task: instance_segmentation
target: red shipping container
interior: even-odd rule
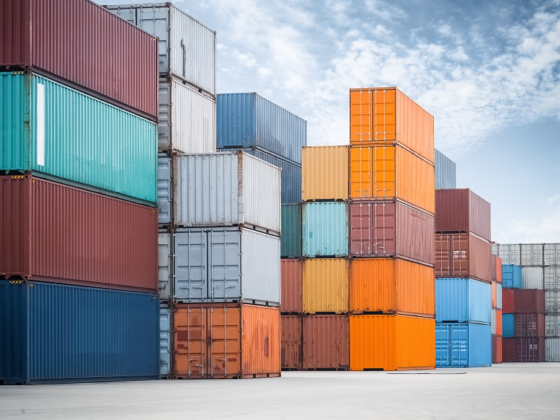
[[[490,261],[491,271],[491,278],[492,282],[497,282],[497,278],[496,273],[497,275],[496,268],[496,255],[492,254],[491,257]]]
[[[342,315],[312,315],[303,317],[303,370],[349,370],[349,320],[348,316]]]
[[[521,363],[530,362],[545,362],[545,337],[540,337],[538,338],[503,338],[503,362],[506,363],[517,362]]]
[[[303,261],[295,259],[281,259],[281,301],[280,308],[282,313],[302,313],[302,287],[303,265]]]
[[[503,322],[502,311],[500,310],[496,310],[496,335],[501,336],[503,335]]]
[[[515,313],[545,313],[545,294],[544,290],[534,289],[514,289],[515,299]]]
[[[401,202],[392,201],[390,202],[362,202],[349,205],[350,241],[350,255],[360,257],[389,257],[393,256],[406,258],[417,262],[434,265],[434,217],[427,213],[420,211]]]
[[[496,257],[496,279],[497,283],[502,283],[502,260],[500,257]]]
[[[505,313],[514,313],[516,312],[515,307],[515,295],[514,290],[516,289],[508,289],[504,288],[503,290],[502,288],[502,312]]]
[[[134,290],[156,291],[158,286],[158,249],[157,214],[156,209],[29,176],[0,176],[0,279],[31,279],[79,285]]]
[[[436,234],[436,243],[435,272],[437,278],[448,278],[452,277],[471,278],[490,283],[491,281],[490,264],[491,246],[489,242],[471,234]]]
[[[281,364],[282,370],[301,370],[303,365],[303,327],[302,323],[303,319],[300,315],[282,315],[281,318],[282,339],[281,356]]]
[[[0,27],[4,31],[0,41],[0,68],[4,70],[31,70],[57,80],[91,95],[107,101],[157,122],[158,108],[158,42],[156,38],[130,24],[89,0],[1,0],[0,5]]]
[[[515,338],[536,337],[545,337],[545,315],[535,313],[531,314],[517,313],[514,318],[515,318]]]
[[[502,363],[502,337],[500,336],[493,336],[492,339],[492,363],[495,364]]]

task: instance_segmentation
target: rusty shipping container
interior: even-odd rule
[[[155,291],[158,287],[158,248],[157,213],[155,208],[148,207],[29,176],[0,176],[0,279],[29,279],[88,286],[134,290]]]
[[[339,314],[348,312],[348,289],[349,263],[347,259],[337,258],[313,258],[304,260],[303,269],[302,306],[303,312],[308,314],[323,313],[334,313]]]
[[[436,233],[435,260],[435,267],[436,277],[448,278],[451,277],[472,278],[491,283],[491,270],[490,263],[491,247],[490,243],[474,235],[465,233],[453,234],[442,234]]]
[[[278,308],[249,305],[227,304],[178,304],[174,311],[174,377],[179,379],[259,378],[280,376],[281,366],[281,349],[280,312]]]
[[[281,332],[282,336],[281,349],[281,364],[282,370],[302,370],[303,366],[303,318],[299,315],[281,315]]]
[[[303,317],[303,370],[349,370],[349,320],[347,315],[312,315]]]
[[[350,260],[350,296],[349,300],[350,312],[355,313],[388,313],[411,314],[431,317],[435,316],[435,285],[433,268],[423,265],[400,259],[370,258]]]
[[[350,144],[381,144],[395,142],[399,143],[433,163],[434,159],[434,117],[395,87],[382,87],[378,88],[362,88],[350,89]]]
[[[401,257],[431,265],[434,265],[434,216],[397,201],[390,202],[363,202],[349,204],[349,229],[350,255],[358,257],[387,257],[392,256]]]
[[[336,201],[348,201],[348,146],[318,146],[314,147],[302,147],[302,201],[319,201],[323,200]]]
[[[516,299],[514,291],[514,289],[508,289],[504,288],[503,290],[502,288],[502,307],[503,313],[515,313],[516,311]]]
[[[503,363],[508,363],[517,362],[521,363],[532,362],[545,362],[545,339],[543,336],[538,338],[504,338],[502,346]]]
[[[544,290],[532,289],[514,289],[515,301],[515,313],[536,313],[545,314],[545,294]]]
[[[302,289],[303,267],[303,261],[298,259],[281,259],[281,299],[280,308],[282,313],[302,313]]]
[[[492,363],[495,364],[502,363],[502,337],[498,336],[493,336],[492,339]]]
[[[158,39],[126,22],[89,0],[1,0],[0,5],[0,26],[4,33],[0,40],[0,68],[6,70],[31,70],[62,82],[91,95],[110,102],[153,121],[157,121],[158,109]]]
[[[373,370],[383,370],[387,371],[421,369],[435,369],[435,319],[396,315],[350,315],[350,369],[354,371]]]
[[[532,313],[517,313],[514,318],[515,318],[515,338],[534,337],[545,337],[545,315],[541,313],[542,314]]]

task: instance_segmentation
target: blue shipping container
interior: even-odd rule
[[[217,96],[217,147],[221,149],[228,148],[259,148],[281,158],[287,159],[301,165],[301,148],[307,145],[307,122],[301,118],[276,105],[255,93],[237,93],[233,94],[221,94]]]
[[[436,281],[436,322],[445,322],[449,321],[458,322],[470,322],[491,323],[491,285],[473,279],[451,278],[438,278]]]
[[[23,384],[53,382],[89,382],[96,381],[154,379],[159,378],[159,304],[157,295],[105,289],[80,287],[30,281],[4,281],[0,282],[0,384]]]
[[[490,325],[470,323],[436,323],[436,368],[453,368],[480,367],[491,366],[492,356],[492,342],[491,329]]]
[[[442,153],[435,149],[435,169],[436,189],[456,189],[456,163],[454,162]]]
[[[511,338],[515,337],[515,315],[513,314],[502,314],[502,336],[505,338]]]
[[[171,309],[163,307],[160,310],[160,375],[163,377],[168,377],[170,373],[171,355]]]
[[[516,265],[507,264],[502,266],[502,288],[522,288],[522,271],[521,267]]]
[[[303,242],[303,255],[307,257],[348,256],[348,226],[347,207],[346,203],[322,202],[315,202],[313,203],[304,203],[303,208],[302,236]]]

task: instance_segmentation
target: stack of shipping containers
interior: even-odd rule
[[[0,41],[0,169],[3,174],[0,178],[0,384],[84,381],[149,379],[158,378],[158,314],[156,241],[157,235],[156,184],[157,130],[157,45],[153,37],[121,20],[90,1],[50,2],[35,0],[3,0],[0,6],[0,24],[6,31]]]

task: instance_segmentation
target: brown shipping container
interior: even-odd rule
[[[350,238],[350,255],[361,257],[373,256],[380,257],[397,256],[432,265],[434,264],[434,217],[400,202],[394,201],[390,202],[365,202],[353,203],[349,205]]]
[[[281,302],[280,307],[282,313],[302,313],[302,287],[303,261],[295,259],[281,259]]]
[[[545,362],[545,340],[544,336],[539,338],[503,338],[503,363],[508,363],[517,362],[521,363],[530,362]]]
[[[348,201],[348,146],[313,146],[313,147],[302,147],[302,201],[321,201],[325,200],[334,201]]]
[[[441,278],[457,277],[466,278],[474,278],[489,283],[491,282],[490,266],[491,244],[488,242],[474,235],[465,233],[459,234],[440,234],[436,233],[435,266],[436,277]]]
[[[496,279],[497,283],[502,283],[502,260],[500,257],[496,257]]]
[[[515,338],[536,337],[545,337],[545,315],[541,313],[542,314],[533,313],[529,314],[521,313],[517,313],[514,318],[515,320]]]
[[[157,39],[114,15],[103,8],[88,0],[1,0],[0,5],[0,68],[4,70],[31,70],[60,81],[84,92],[105,100],[155,121],[158,114],[158,45]]]
[[[502,337],[500,336],[493,336],[492,339],[492,363],[495,364],[502,363]]]
[[[486,201],[468,189],[444,189],[442,190],[436,190],[436,203],[435,226],[436,232],[444,232],[455,233],[459,232],[468,233],[473,233],[489,241],[491,240],[491,205]]]
[[[515,313],[538,313],[542,314],[545,313],[545,294],[544,290],[534,289],[514,289],[515,301]]]
[[[342,315],[312,315],[303,317],[303,370],[349,370],[349,321],[348,316]]]
[[[368,258],[351,260],[350,277],[350,313],[389,313],[412,314],[431,317],[435,316],[435,280],[433,268],[423,265],[400,259]]]
[[[174,312],[174,377],[179,379],[259,378],[280,376],[281,366],[281,351],[280,312],[279,308],[249,305],[227,304],[201,304],[185,305],[176,305]]]
[[[0,176],[0,279],[30,279],[78,285],[137,290],[156,291],[158,286],[158,238],[156,209],[29,176]]]
[[[298,315],[281,315],[281,332],[282,336],[281,349],[281,364],[282,370],[301,370],[303,365],[303,318]]]
[[[502,359],[503,363],[512,363],[517,361],[517,347],[515,338],[502,338]]]
[[[502,312],[505,313],[514,313],[516,312],[515,301],[515,296],[514,289],[504,289],[506,288],[502,289]]]

